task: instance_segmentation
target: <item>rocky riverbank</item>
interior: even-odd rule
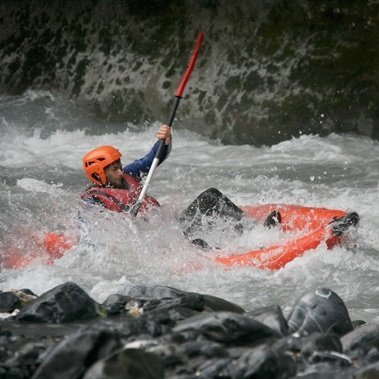
[[[149,287],[142,285],[130,288],[127,293],[110,295],[101,305],[92,299],[84,290],[74,283],[66,282],[38,296],[27,290],[0,292],[0,309],[3,319],[0,323],[0,378],[14,379],[71,378],[97,379],[158,378],[228,378],[232,379],[255,378],[351,378],[358,379],[379,377],[379,325],[352,320],[342,299],[330,289],[321,288],[305,294],[295,304],[286,318],[279,305],[270,304],[262,308],[245,310],[237,305],[217,297],[160,286]]]

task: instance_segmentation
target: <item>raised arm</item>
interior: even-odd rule
[[[168,156],[171,150],[172,145],[171,130],[169,126],[165,125],[161,125],[157,133],[158,140],[153,146],[151,150],[143,157],[123,167],[123,171],[139,179],[143,176],[148,173],[155,156],[158,149],[159,144],[160,140],[165,140],[165,143],[162,156],[159,162],[160,165]]]

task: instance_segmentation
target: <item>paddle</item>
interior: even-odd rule
[[[183,78],[177,90],[175,97],[175,101],[170,115],[169,120],[167,125],[171,127],[173,123],[178,106],[190,76],[192,72],[196,62],[198,55],[200,47],[202,43],[204,37],[204,33],[200,31],[197,41],[195,49],[188,66]],[[138,214],[139,209],[141,205],[154,172],[158,164],[162,157],[163,151],[165,144],[165,140],[160,140],[159,146],[151,166],[148,173],[145,183],[137,200],[135,204],[131,207],[130,214],[134,216]]]

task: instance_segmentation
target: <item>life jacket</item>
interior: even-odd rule
[[[142,186],[139,180],[128,174],[124,173],[124,178],[128,185],[129,189],[121,189],[108,187],[94,186],[88,188],[80,197],[84,200],[93,200],[102,205],[107,209],[118,212],[125,212],[129,211],[131,206],[136,202],[142,189]],[[145,195],[140,207],[140,212],[144,213],[148,211],[152,208],[160,206],[159,202],[151,196]]]

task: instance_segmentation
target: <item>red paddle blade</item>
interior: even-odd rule
[[[184,91],[192,71],[195,65],[199,52],[202,43],[204,38],[204,32],[200,32],[199,34],[194,52],[191,58],[185,74],[177,90],[176,95],[178,97],[182,97],[182,95]]]

